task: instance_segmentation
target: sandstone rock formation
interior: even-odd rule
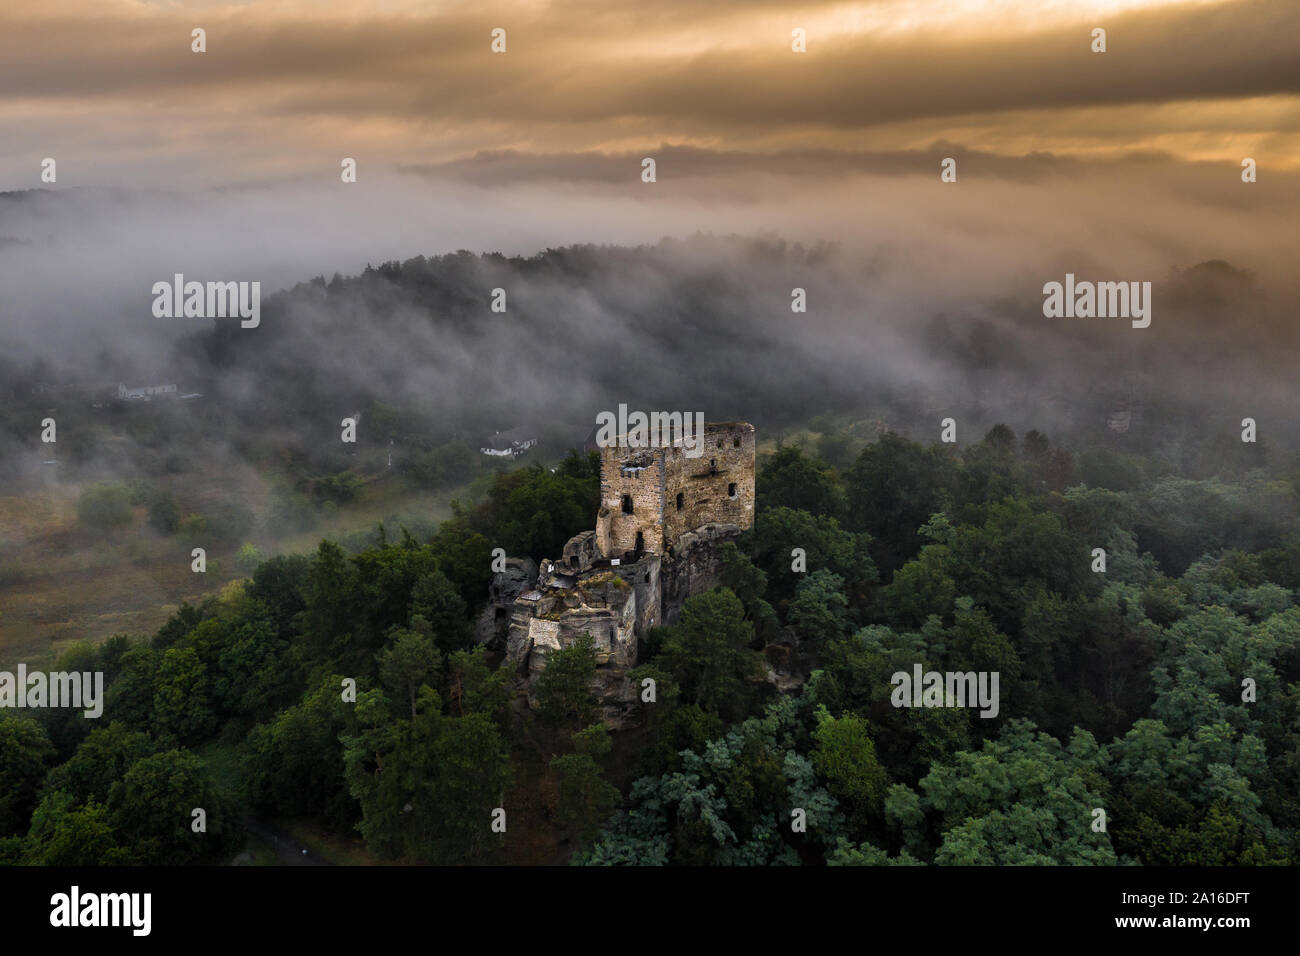
[[[597,683],[606,722],[619,727],[635,707],[639,691],[626,676],[638,659],[638,641],[652,627],[675,622],[686,599],[715,587],[720,572],[718,546],[753,526],[755,456],[754,429],[748,423],[706,424],[702,455],[688,457],[680,442],[660,448],[601,448],[601,501],[595,529],[580,533],[566,542],[559,560],[544,559],[538,567],[526,559],[507,559],[507,569],[492,581],[489,603],[479,622],[479,641],[504,647],[508,659],[514,663],[531,705],[549,654],[589,633],[598,653]]]

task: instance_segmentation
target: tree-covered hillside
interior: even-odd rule
[[[722,586],[688,601],[678,624],[651,632],[635,677],[656,682],[634,725],[614,732],[599,723],[592,685],[596,653],[584,642],[550,656],[534,711],[521,703],[511,674],[474,645],[472,622],[486,597],[492,551],[555,557],[568,536],[589,527],[597,505],[596,459],[571,456],[554,470],[533,466],[498,476],[480,503],[462,507],[426,541],[389,527],[357,549],[324,542],[312,556],[277,556],[199,607],[184,606],[158,633],[69,648],[50,669],[103,670],[109,687],[102,721],[51,710],[0,717],[0,859],[13,863],[218,862],[239,849],[246,821],[298,820],[339,835],[359,834],[372,860],[701,864],[1292,863],[1300,856],[1300,517],[1300,469],[1264,458],[1206,477],[1183,477],[1158,458],[1063,446],[1001,426],[961,450],[885,434],[853,453],[831,432],[813,447],[781,446],[760,461],[755,528],[724,549]],[[892,674],[923,670],[999,673],[1001,702],[994,718],[970,708],[894,707]],[[207,834],[190,831],[192,808],[207,810]],[[803,679],[778,692],[776,669]],[[495,809],[505,810],[505,833],[492,829]],[[792,569],[794,548],[806,553],[805,570]]]

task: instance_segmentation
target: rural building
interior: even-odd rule
[[[118,400],[141,400],[148,401],[155,397],[162,396],[175,396],[178,391],[178,386],[174,384],[147,385],[131,388],[120,382],[117,391]]]
[[[531,429],[520,426],[503,432],[499,431],[485,441],[484,445],[479,449],[482,454],[494,457],[506,457],[515,458],[537,444],[537,439],[535,434]]]

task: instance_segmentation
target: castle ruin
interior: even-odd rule
[[[688,457],[680,439],[662,447],[607,447],[601,449],[600,505],[594,528],[571,537],[558,559],[545,559],[537,566],[529,559],[507,559],[506,571],[495,575],[478,633],[483,643],[503,645],[534,705],[536,684],[551,652],[569,646],[584,633],[592,637],[598,656],[598,679],[605,720],[618,726],[639,698],[626,673],[637,664],[638,642],[651,627],[675,623],[686,599],[715,587],[720,572],[717,545],[754,526],[755,441],[753,425],[738,422],[705,424],[702,453]]]

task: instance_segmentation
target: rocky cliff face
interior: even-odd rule
[[[574,643],[583,633],[591,636],[597,655],[597,685],[605,722],[618,728],[634,711],[638,690],[626,675],[638,662],[638,642],[653,627],[677,621],[685,601],[718,585],[721,569],[719,545],[742,533],[737,525],[711,524],[682,535],[667,556],[649,554],[632,564],[603,564],[573,573],[567,558],[559,564],[544,560],[539,574],[532,576],[530,567],[512,567],[493,582],[493,599],[483,617],[482,628],[503,644],[507,659],[515,665],[521,686],[535,707],[537,683],[551,653]],[[511,593],[516,595],[504,615],[505,603]]]
[[[543,574],[541,582],[546,588],[525,591],[516,601],[511,615],[506,642],[507,659],[513,662],[532,707],[536,705],[537,682],[552,652],[571,645],[583,635],[590,635],[597,655],[597,683],[606,722],[620,727],[636,698],[626,674],[636,664],[638,635],[636,590],[623,577],[608,570],[597,570],[583,574],[571,583],[564,577],[559,583]]]
[[[721,571],[719,546],[753,525],[755,435],[749,423],[707,424],[701,456],[686,458],[682,447],[632,450],[612,448],[602,449],[601,504],[595,530],[581,533],[568,540],[558,561],[543,560],[539,566],[526,559],[507,559],[507,568],[492,581],[489,600],[478,625],[478,640],[512,661],[530,704],[535,706],[537,681],[551,655],[589,633],[597,652],[597,684],[606,722],[618,728],[634,709],[639,695],[626,674],[638,664],[638,643],[651,628],[677,622],[685,601],[718,585]]]
[[[495,653],[504,651],[515,603],[520,595],[534,587],[538,576],[538,567],[531,558],[506,558],[505,570],[496,574],[489,585],[489,595],[487,603],[480,615],[476,627],[476,641]]]
[[[660,599],[661,625],[675,624],[680,616],[682,606],[690,597],[703,593],[718,585],[721,571],[720,545],[739,536],[742,528],[733,524],[710,524],[682,535],[663,560],[660,573],[661,591]]]

